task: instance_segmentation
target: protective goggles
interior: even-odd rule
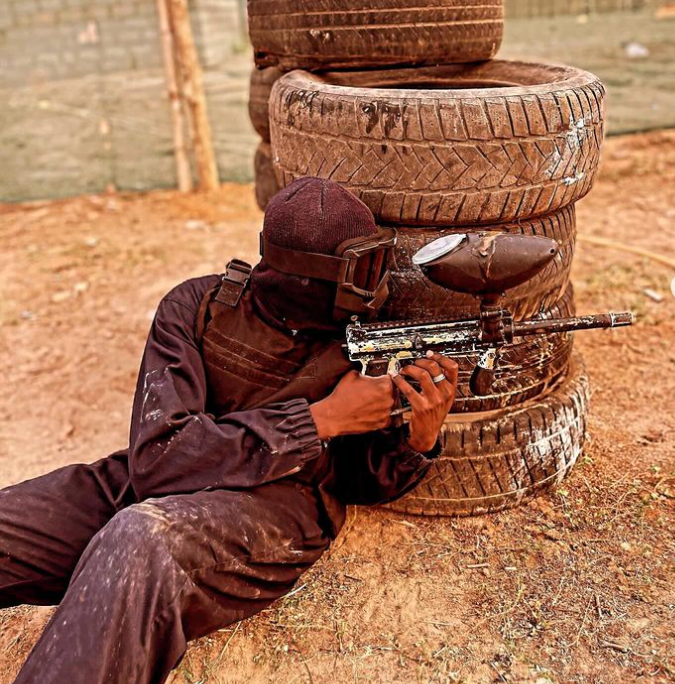
[[[396,244],[395,230],[379,228],[374,235],[350,239],[340,244],[333,256],[282,248],[267,241],[261,232],[260,237],[260,252],[266,265],[282,273],[336,283],[337,287],[334,314],[335,320],[343,320],[354,314],[360,314],[370,318],[374,317],[389,295],[387,262],[389,254]]]

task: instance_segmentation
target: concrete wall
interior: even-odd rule
[[[0,86],[14,85],[130,70],[145,69],[161,66],[161,54],[155,0],[0,0]],[[241,42],[243,28],[237,0],[190,0],[196,41],[204,63],[210,67],[224,61]]]
[[[175,185],[172,132],[155,15],[155,0],[0,0],[0,203],[99,192],[112,188],[138,191]],[[593,11],[581,22],[577,15],[589,11],[589,0],[574,5],[571,0],[506,0],[509,19],[500,58],[573,64],[597,73],[608,85],[610,104],[608,117],[610,134],[675,125],[675,40],[675,18],[654,13],[655,3],[649,3],[648,11],[598,12],[609,5],[596,0]],[[206,66],[205,85],[221,180],[251,180],[253,155],[259,140],[247,119],[248,82],[252,63],[250,51],[237,49],[243,44],[243,0],[190,0],[196,37]],[[644,53],[636,58],[625,48],[632,43],[641,45]]]
[[[208,68],[222,64],[236,51],[248,42],[245,16],[242,12],[242,5],[241,0],[192,0],[192,14],[195,37],[203,65]]]

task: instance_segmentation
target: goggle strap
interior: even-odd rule
[[[344,281],[347,267],[350,260],[334,256],[303,252],[280,247],[269,242],[260,234],[260,251],[266,265],[282,273],[339,283]]]

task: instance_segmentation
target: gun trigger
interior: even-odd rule
[[[479,361],[479,366],[487,370],[494,370],[496,365],[497,359],[497,349],[491,348],[484,352]]]
[[[481,356],[472,374],[469,385],[473,395],[478,397],[490,395],[493,390],[493,386],[495,379],[495,371],[498,363],[497,350],[494,348],[488,348]]]

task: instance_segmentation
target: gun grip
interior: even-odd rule
[[[470,382],[470,389],[474,396],[486,396],[491,394],[495,378],[497,362],[497,353],[495,349],[488,349],[481,357],[473,372]]]
[[[371,377],[380,377],[387,374],[389,370],[394,369],[398,370],[400,367],[398,361],[394,359],[387,360],[382,358],[382,360],[363,363],[362,374]],[[403,405],[400,394],[397,388],[394,388],[395,396],[395,400],[391,418],[390,427],[402,427],[405,423],[403,416]]]

